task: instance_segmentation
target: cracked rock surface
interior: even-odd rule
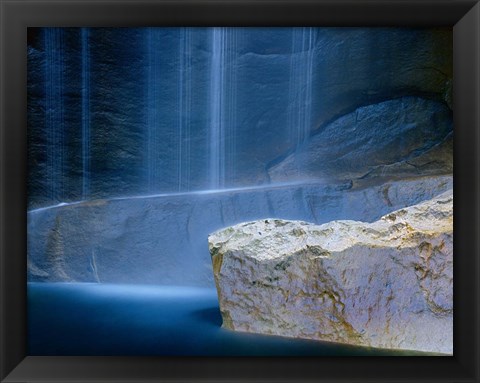
[[[451,189],[428,201],[392,212],[372,223],[353,221],[333,221],[322,225],[275,219],[265,219],[236,225],[210,234],[209,244],[224,327],[233,330],[336,342],[375,347],[452,354],[453,348],[453,194]]]

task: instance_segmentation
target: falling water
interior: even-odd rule
[[[227,48],[227,61],[228,63],[226,77],[227,81],[226,98],[226,105],[228,105],[226,116],[228,122],[226,125],[226,152],[228,155],[228,161],[226,165],[227,176],[226,179],[230,181],[229,186],[232,187],[236,176],[235,172],[236,170],[236,134],[237,112],[237,68],[236,63],[238,52],[237,46],[238,36],[238,28],[229,28],[229,40]]]
[[[292,31],[292,52],[290,64],[289,93],[290,104],[287,119],[287,126],[293,146],[297,149],[306,142],[309,136],[311,127],[312,86],[314,51],[314,28],[294,28]]]
[[[210,188],[215,189],[221,187],[221,180],[223,180],[224,166],[224,157],[222,159],[222,154],[224,155],[224,147],[222,144],[222,110],[223,82],[224,82],[223,75],[224,50],[223,48],[225,33],[225,28],[212,28],[212,52],[211,65],[210,116],[211,120],[210,127],[210,166],[209,170],[210,180]]]
[[[81,33],[82,75],[82,91],[81,95],[82,103],[82,172],[83,175],[82,180],[82,198],[85,199],[90,195],[90,120],[90,61],[89,38],[89,28],[82,28]]]
[[[178,164],[177,169],[177,191],[188,191],[190,188],[190,153],[191,149],[190,145],[191,123],[192,97],[192,45],[191,47],[192,32],[191,28],[181,28],[180,33],[179,56],[178,93],[178,114],[177,119],[178,123],[177,132],[177,156],[176,163]]]
[[[236,108],[236,69],[235,65],[237,33],[235,28],[212,28],[212,47],[211,70],[210,101],[210,138],[209,142],[210,148],[209,165],[210,189],[217,189],[225,187],[226,179],[234,179],[235,140]]]
[[[64,128],[65,118],[64,113],[65,109],[64,100],[64,72],[65,68],[64,55],[64,34],[61,28],[45,28],[44,33],[45,55],[45,119],[46,141],[46,175],[48,194],[49,199],[53,201],[62,199],[64,190],[64,142]]]
[[[158,144],[160,131],[159,127],[160,119],[160,114],[159,110],[160,100],[159,88],[158,84],[160,77],[159,69],[158,38],[155,28],[146,28],[146,51],[147,69],[146,118],[146,127],[147,131],[146,144],[146,160],[148,191],[155,191],[160,180],[160,172],[161,170],[158,155]]]

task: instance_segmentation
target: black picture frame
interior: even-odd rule
[[[117,0],[62,0],[0,0],[1,52],[1,96],[0,229],[0,283],[1,310],[0,327],[0,378],[2,382],[84,382],[131,381],[194,382],[219,381],[223,382],[338,381],[358,382],[369,381],[395,381],[478,382],[480,378],[479,359],[480,296],[479,253],[479,215],[480,39],[480,4],[471,0],[329,0],[229,0],[225,1],[209,0]],[[454,43],[454,192],[455,196],[454,243],[455,264],[454,269],[454,355],[450,357],[387,357],[236,358],[175,357],[27,357],[26,266],[26,124],[26,55],[27,27],[60,26],[99,26],[122,27],[145,26],[182,26],[366,26],[453,27]]]

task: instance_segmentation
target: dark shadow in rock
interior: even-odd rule
[[[221,327],[223,320],[222,322],[222,317],[220,311],[218,307],[214,307],[210,308],[199,310],[192,312],[191,316],[195,318],[197,320],[207,324],[216,326],[217,327]]]

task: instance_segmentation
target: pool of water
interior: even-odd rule
[[[221,328],[222,321],[218,305],[216,290],[203,288],[167,286],[154,286],[75,283],[28,283],[28,341],[29,355],[102,356],[106,355],[197,356],[357,356],[428,355],[418,352],[384,350],[309,340],[236,332]]]

